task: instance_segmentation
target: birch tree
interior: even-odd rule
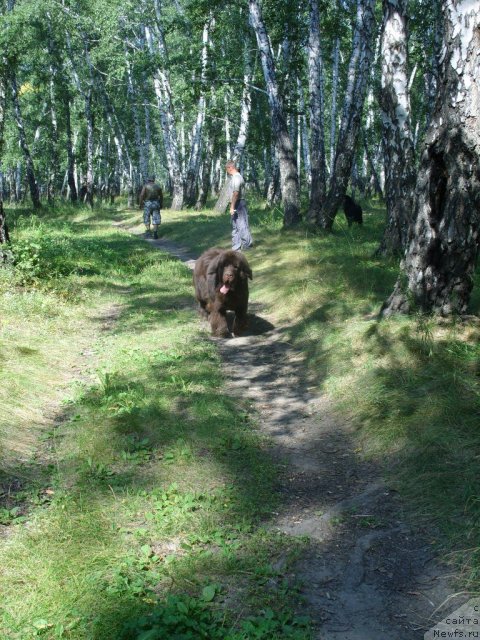
[[[125,46],[125,58],[127,86],[127,94],[132,114],[134,126],[134,134],[135,144],[139,161],[139,169],[136,173],[137,180],[135,185],[137,193],[142,184],[145,182],[148,176],[148,158],[142,136],[138,103],[139,102],[133,75],[132,62],[131,64],[128,48]]]
[[[383,23],[381,44],[382,60],[382,69],[380,99],[382,119],[385,173],[385,196],[387,211],[387,222],[379,252],[383,255],[398,253],[406,247],[408,227],[412,218],[413,196],[415,182],[414,167],[414,148],[411,128],[408,69],[407,27],[406,22],[407,0],[383,0]]]
[[[2,169],[2,163],[4,148],[4,130],[5,120],[6,98],[6,67],[4,58],[0,58],[0,172]],[[3,250],[1,245],[5,245],[8,239],[7,234],[6,220],[3,207],[3,179],[0,190],[0,264],[6,261],[7,257],[7,252]]]
[[[202,35],[201,70],[200,81],[200,93],[197,110],[197,115],[192,134],[192,139],[190,156],[185,179],[185,203],[191,207],[196,203],[197,195],[197,182],[200,165],[202,146],[202,133],[205,119],[206,101],[206,78],[208,55],[209,33],[212,19],[210,16],[204,25]]]
[[[374,53],[374,35],[375,23],[374,10],[375,0],[357,0],[356,21],[354,32],[352,52],[349,64],[347,86],[332,175],[330,180],[327,198],[318,218],[319,225],[326,230],[331,230],[335,216],[343,201],[349,181],[360,125],[370,68]]]
[[[16,73],[12,71],[9,79],[10,83],[12,99],[14,110],[14,114],[19,136],[19,142],[24,158],[26,169],[26,174],[33,206],[36,210],[41,206],[38,187],[35,175],[34,165],[27,140],[24,121],[20,104]]]
[[[298,223],[300,219],[300,211],[298,173],[295,155],[284,114],[280,97],[273,56],[261,10],[258,0],[249,0],[249,12],[251,23],[255,33],[260,54],[264,78],[266,84],[271,117],[272,129],[278,154],[280,173],[282,200],[284,211],[284,225],[287,227]]]
[[[50,75],[49,83],[51,127],[52,143],[51,147],[52,151],[50,165],[50,172],[48,180],[47,193],[48,201],[51,205],[54,202],[59,170],[59,130],[57,100],[57,91],[59,87],[59,75],[58,73],[59,63],[56,57],[54,43],[50,32],[48,42],[49,67]]]
[[[447,0],[443,7],[445,29],[439,80],[440,84],[432,119],[424,145],[416,184],[414,221],[409,230],[407,249],[401,267],[401,274],[391,296],[382,309],[382,315],[388,316],[395,312],[408,312],[414,309],[445,315],[467,312],[473,281],[473,276],[479,247],[480,211],[480,2],[476,0]]]
[[[305,101],[302,83],[298,77],[297,82],[299,101],[299,105],[300,113],[298,117],[298,145],[297,158],[300,156],[300,148],[303,161],[309,192],[311,192],[312,172],[310,150],[307,120],[305,113]],[[300,167],[300,161],[297,159],[297,166]]]
[[[9,81],[14,112],[14,116],[18,131],[20,147],[22,151],[25,161],[27,178],[29,186],[32,203],[35,209],[41,206],[38,187],[35,175],[34,165],[27,140],[23,116],[19,98],[19,93],[17,83],[17,79],[15,66],[11,65],[9,76]],[[8,0],[7,4],[7,8],[10,13],[15,9],[15,0]]]
[[[183,207],[184,197],[184,185],[179,156],[176,120],[173,107],[172,92],[168,68],[168,58],[164,32],[162,26],[161,5],[160,0],[154,0],[154,4],[156,20],[154,25],[156,40],[156,44],[160,59],[160,63],[155,70],[154,81],[154,86],[159,108],[161,125],[169,173],[173,188],[173,197],[171,208],[178,211]],[[150,27],[145,26],[145,34],[148,47],[151,54],[155,54],[155,44]]]
[[[71,112],[71,97],[70,93],[67,89],[65,93],[65,124],[66,142],[67,164],[67,168],[66,172],[67,176],[67,181],[69,188],[69,195],[71,203],[76,203],[78,199],[78,195],[75,178],[75,158],[72,137]]]
[[[333,55],[332,84],[331,104],[330,125],[330,147],[329,170],[331,176],[334,170],[335,150],[336,131],[337,121],[337,96],[339,81],[339,69],[340,41],[338,37],[335,40]]]
[[[310,201],[308,213],[308,220],[314,223],[318,221],[326,193],[326,169],[323,115],[324,109],[323,72],[323,64],[320,37],[320,25],[318,0],[309,0],[309,29],[308,60],[309,106],[311,135],[310,158]]]
[[[252,104],[251,95],[252,66],[251,65],[249,49],[249,42],[247,41],[244,50],[244,61],[245,69],[243,81],[243,88],[241,102],[240,120],[237,139],[232,154],[227,159],[233,160],[237,165],[240,164],[244,153],[246,144]],[[214,208],[217,212],[224,212],[227,206],[229,194],[229,183],[225,180]]]
[[[3,158],[5,145],[4,134],[6,109],[6,78],[7,74],[6,67],[6,60],[0,57],[0,171],[3,171]],[[3,190],[0,189],[0,202],[3,202]]]
[[[84,102],[84,110],[87,134],[86,157],[87,163],[86,186],[86,199],[90,206],[93,207],[94,177],[94,134],[93,111],[93,91],[94,79],[90,70],[90,74],[85,78],[80,79],[80,75],[77,69],[77,63],[73,49],[69,33],[67,31],[66,38],[67,50],[71,66],[71,71],[75,86],[77,90],[82,97]]]

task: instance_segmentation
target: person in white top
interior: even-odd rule
[[[253,241],[249,227],[248,215],[248,211],[244,195],[244,180],[233,161],[226,162],[226,171],[231,178],[230,191],[231,189],[230,208],[230,213],[232,225],[232,250],[241,250],[249,248],[253,246]]]

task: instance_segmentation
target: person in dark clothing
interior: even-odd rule
[[[161,216],[160,211],[163,206],[163,193],[161,188],[155,181],[155,177],[151,175],[143,187],[139,197],[139,205],[144,211],[144,222],[146,229],[146,234],[151,235],[151,223],[153,226],[153,238],[158,239],[158,227],[161,222]]]

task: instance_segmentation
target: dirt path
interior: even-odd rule
[[[404,515],[400,498],[386,484],[379,469],[373,463],[364,461],[355,450],[352,426],[336,418],[326,399],[312,394],[304,377],[303,357],[285,340],[285,328],[275,327],[262,313],[260,305],[251,304],[251,321],[248,335],[227,340],[216,340],[231,393],[252,399],[259,417],[259,427],[271,438],[273,455],[282,463],[283,472],[277,481],[282,497],[282,509],[268,526],[292,536],[307,536],[309,540],[307,551],[297,564],[291,577],[300,581],[304,598],[303,612],[314,620],[315,638],[325,640],[418,640],[435,623],[466,600],[465,596],[454,594],[449,583],[449,568],[441,565],[436,557],[431,534],[409,523]],[[194,256],[165,239],[147,241],[154,246],[170,252],[193,268]]]

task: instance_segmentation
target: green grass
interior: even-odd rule
[[[326,237],[303,226],[289,231],[281,230],[280,211],[270,212],[254,201],[249,211],[256,245],[248,255],[253,268],[252,299],[262,303],[277,323],[284,324],[287,339],[306,355],[305,380],[331,398],[340,413],[349,417],[357,427],[357,448],[359,455],[374,458],[383,466],[392,483],[406,498],[414,516],[432,528],[432,536],[441,540],[445,552],[462,570],[462,587],[479,590],[480,508],[480,478],[478,474],[478,459],[480,455],[480,355],[479,322],[444,321],[419,315],[379,321],[375,317],[382,303],[391,292],[398,273],[398,260],[384,260],[373,257],[381,237],[385,213],[377,202],[364,203],[364,226],[348,229],[342,215],[336,220],[334,232]],[[216,244],[228,247],[228,217],[205,211],[198,214],[190,212],[169,213],[161,232],[188,247],[201,249]],[[477,274],[470,312],[477,315],[480,307],[480,280]]]
[[[183,630],[193,624],[199,638],[310,638],[303,619],[295,617],[297,590],[287,577],[289,564],[302,544],[266,531],[261,524],[276,507],[276,468],[268,456],[268,444],[256,430],[256,417],[248,402],[235,403],[224,393],[217,349],[202,331],[192,304],[191,272],[178,261],[111,225],[113,218],[142,230],[140,212],[107,210],[91,212],[63,208],[34,217],[27,211],[8,212],[15,220],[16,270],[0,270],[0,392],[1,500],[0,579],[1,637],[95,640],[168,637],[173,623]],[[275,325],[283,325],[285,337],[305,354],[305,382],[331,398],[339,414],[357,425],[356,454],[377,460],[407,501],[412,516],[431,527],[443,550],[463,570],[461,588],[479,589],[479,386],[480,356],[478,324],[413,316],[378,322],[374,315],[395,284],[398,262],[373,258],[382,230],[384,210],[376,203],[365,203],[365,225],[350,229],[339,219],[333,234],[324,237],[304,227],[282,231],[280,210],[269,211],[253,202],[250,215],[256,247],[247,254],[253,269],[252,298]],[[161,234],[199,253],[210,245],[229,246],[229,218],[209,211],[163,212]],[[472,300],[472,312],[479,312],[478,286]]]
[[[248,402],[239,403],[220,392],[224,385],[215,348],[201,328],[192,304],[191,272],[178,261],[112,226],[112,212],[63,209],[34,218],[17,210],[13,237],[18,268],[2,272],[0,352],[2,356],[1,421],[0,429],[3,537],[0,541],[1,636],[7,638],[68,638],[83,639],[136,638],[150,628],[150,637],[165,637],[172,614],[187,627],[196,620],[205,637],[309,638],[306,622],[293,614],[297,587],[281,571],[272,569],[277,558],[294,558],[300,545],[263,529],[261,523],[275,507],[276,466],[268,458],[267,444],[255,429],[255,417]]]

